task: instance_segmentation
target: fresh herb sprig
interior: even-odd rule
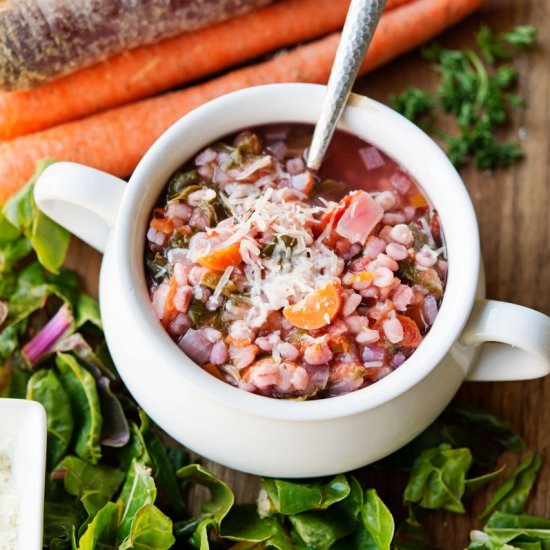
[[[533,26],[526,25],[516,27],[505,33],[496,33],[486,26],[481,27],[476,36],[479,53],[469,48],[461,50],[446,49],[435,43],[422,50],[424,57],[433,63],[433,68],[441,76],[435,95],[421,89],[412,87],[390,98],[393,107],[406,117],[442,139],[446,146],[448,156],[455,166],[461,167],[472,161],[479,169],[488,169],[510,165],[522,157],[522,151],[517,143],[498,139],[499,129],[508,123],[510,109],[525,106],[524,100],[512,91],[517,84],[518,72],[509,62],[515,50],[533,45],[537,32]],[[442,110],[452,116],[457,126],[457,132],[453,134],[444,133],[430,125],[436,109]]]

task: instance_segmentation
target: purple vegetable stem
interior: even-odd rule
[[[73,320],[72,315],[66,303],[58,311],[30,341],[23,347],[22,351],[23,357],[27,360],[31,367],[35,365],[43,355],[49,352],[58,340],[69,328]]]

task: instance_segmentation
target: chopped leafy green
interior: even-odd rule
[[[400,277],[414,283],[425,287],[437,298],[441,298],[443,294],[443,289],[441,280],[435,270],[431,268],[420,270],[416,267],[415,261],[411,259],[406,259],[399,262],[399,269],[397,273]]]
[[[146,258],[146,263],[148,270],[149,275],[152,277],[155,282],[159,283],[170,277],[171,267],[167,259],[163,255],[156,251],[155,256]]]
[[[122,501],[115,502],[109,502],[102,508],[88,525],[85,532],[80,539],[78,545],[78,550],[115,549],[117,541],[117,532],[122,510]]]
[[[536,37],[536,29],[531,26],[518,26],[505,33],[495,33],[485,25],[475,35],[481,56],[471,49],[449,50],[434,44],[424,49],[424,56],[433,62],[435,71],[441,75],[436,97],[432,97],[427,91],[412,87],[399,95],[391,96],[392,107],[414,122],[422,124],[427,116],[437,107],[452,115],[457,125],[457,132],[441,136],[441,132],[432,130],[445,141],[449,158],[457,168],[473,161],[478,168],[486,169],[509,165],[522,157],[522,151],[518,144],[511,142],[503,142],[497,136],[498,129],[509,121],[509,108],[524,106],[523,100],[510,91],[517,81],[517,71],[510,65],[492,66],[498,61],[508,60],[512,58],[510,47],[521,48],[531,45]],[[483,57],[489,65],[483,63]]]
[[[201,549],[208,548],[208,533],[211,528],[219,530],[221,522],[229,512],[234,503],[234,496],[231,490],[224,482],[217,478],[201,466],[197,464],[192,464],[179,469],[176,474],[177,478],[185,481],[189,484],[197,484],[206,487],[210,492],[211,498],[202,504],[201,514],[196,518],[181,522],[175,525],[176,534],[191,534],[195,545]]]
[[[76,421],[75,431],[76,435],[74,444],[77,455],[93,464],[97,464],[101,456],[101,450],[99,444],[103,422],[95,380],[91,374],[79,364],[77,360],[71,355],[59,352],[56,359],[56,364],[59,370],[61,383],[69,396],[73,415]]]
[[[402,521],[395,534],[393,542],[393,550],[435,550],[435,548],[427,533],[426,529],[422,523],[418,521],[415,517],[411,515],[412,516]]]
[[[131,464],[119,497],[123,503],[123,509],[118,534],[118,539],[123,540],[129,536],[135,516],[144,506],[154,503],[156,498],[156,489],[154,481],[151,475],[151,470],[144,464],[135,458]]]
[[[359,483],[354,477],[350,476],[348,480],[349,494],[343,499],[334,502],[331,506],[324,509],[315,509],[294,515],[287,516],[293,529],[292,535],[298,547],[326,549],[331,548],[339,540],[343,545],[345,539],[353,534],[360,521],[360,517],[363,505],[363,491]]]
[[[425,127],[425,120],[433,108],[436,104],[436,100],[427,91],[414,87],[409,87],[401,95],[390,95],[390,101],[394,109],[413,122],[421,127]]]
[[[529,454],[512,474],[508,477],[497,491],[481,515],[481,519],[485,519],[495,511],[517,514],[522,513],[531,490],[535,482],[538,471],[541,465],[541,457],[537,454]]]
[[[182,192],[187,188],[198,183],[199,182],[197,171],[193,170],[192,171],[184,172],[178,171],[171,177],[168,183],[167,200],[173,200],[178,199]]]
[[[509,60],[512,56],[512,52],[508,46],[513,46],[519,48],[526,47],[532,45],[537,35],[537,31],[535,27],[530,25],[523,25],[515,27],[509,31],[501,33],[495,33],[490,27],[483,25],[480,29],[476,37],[477,44],[480,50],[487,62],[493,65],[498,60]]]
[[[225,519],[220,529],[220,536],[225,539],[233,541],[257,544],[262,543],[267,547],[275,548],[278,550],[291,550],[293,546],[292,542],[284,526],[278,520],[271,518],[265,518],[259,517],[255,504],[247,504],[233,507]]]
[[[346,498],[350,493],[350,486],[345,476],[339,475],[324,484],[307,484],[275,479],[263,479],[261,483],[261,489],[259,500],[262,504],[260,510],[262,517],[274,514],[293,515],[303,512],[316,509],[320,510],[325,509],[333,504]]]
[[[442,444],[438,447],[424,451],[416,461],[412,469],[410,478],[404,494],[405,503],[417,503],[424,508],[433,509],[443,509],[462,514],[465,510],[461,500],[466,488],[466,477],[472,462],[471,452],[467,448],[453,449],[447,444]]]
[[[47,442],[48,464],[49,468],[53,468],[65,454],[69,447],[73,432],[74,424],[69,397],[60,382],[54,369],[43,369],[33,374],[28,383],[26,398],[40,402],[46,410],[47,418],[48,437]]]
[[[172,531],[172,520],[164,514],[154,504],[145,504],[137,513],[132,523],[129,535],[122,542],[118,549],[123,550],[131,549],[138,550],[167,550],[172,547],[175,541]]]
[[[364,503],[362,508],[361,515],[366,534],[363,546],[364,550],[390,550],[390,546],[394,535],[394,521],[391,513],[374,489],[367,489],[364,494]]]
[[[40,175],[54,161],[42,161],[38,163],[34,176],[27,185],[7,201],[2,210],[4,216],[10,223],[25,235],[35,252],[41,264],[51,272],[56,273],[64,262],[69,242],[70,234],[64,229],[43,214],[37,207],[33,197],[35,183]]]
[[[102,465],[92,465],[77,457],[68,455],[53,470],[52,477],[58,480],[63,480],[64,489],[67,493],[80,499],[89,517],[95,516],[107,503],[113,496],[123,481],[126,474],[120,470]]]

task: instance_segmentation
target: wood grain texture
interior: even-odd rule
[[[527,137],[521,142],[527,156],[523,161],[508,169],[488,173],[466,168],[461,174],[470,192],[478,215],[487,279],[487,293],[490,298],[515,302],[550,314],[550,146],[550,66],[548,52],[550,45],[550,3],[546,0],[493,0],[481,12],[448,32],[440,39],[447,46],[472,45],[474,33],[481,23],[487,23],[496,29],[505,29],[515,24],[531,23],[539,27],[540,37],[536,50],[517,57],[516,65],[520,72],[521,92],[528,102],[528,108],[514,115],[513,127],[508,132],[508,138],[517,137],[518,128],[524,128]],[[465,383],[457,395],[460,401],[485,408],[508,419],[525,438],[529,449],[537,449],[543,456],[543,465],[537,485],[528,507],[530,513],[550,517],[550,376],[543,380],[508,383]],[[398,93],[411,84],[426,87],[434,86],[435,76],[416,51],[370,75],[357,84],[356,90],[386,102],[390,93]],[[444,550],[457,550],[466,546],[470,529],[480,526],[477,517],[491,491],[476,496],[465,516],[435,513],[429,519],[429,529],[438,547]],[[371,469],[364,469],[356,473],[364,483],[377,488],[392,510],[402,513],[401,500],[405,480],[402,476]],[[90,292],[96,293],[100,256],[76,240],[71,247],[68,264],[81,273]],[[230,484],[240,501],[254,500],[258,480],[204,460],[204,464]],[[515,456],[506,456],[509,472],[520,460]]]

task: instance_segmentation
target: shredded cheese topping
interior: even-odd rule
[[[240,192],[224,194],[224,202],[232,214],[234,222],[234,232],[224,243],[224,247],[240,241],[242,258],[245,263],[244,273],[252,306],[245,321],[253,328],[263,325],[270,313],[297,302],[307,295],[339,276],[343,268],[343,261],[319,240],[315,240],[311,227],[316,218],[330,207],[308,206],[298,201],[279,200],[273,189],[269,187],[263,191],[254,186],[244,197]],[[265,246],[268,242],[271,249],[270,254],[262,255],[257,243],[257,238]]]

